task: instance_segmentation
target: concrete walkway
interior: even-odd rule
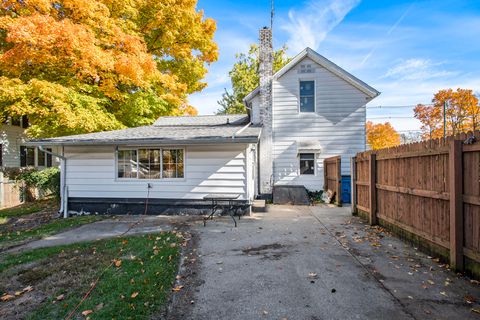
[[[209,222],[206,227],[198,225],[194,228],[199,235],[199,263],[196,282],[185,278],[185,290],[190,291],[189,302],[174,306],[172,319],[275,319],[479,319],[478,315],[470,310],[478,307],[477,303],[469,304],[464,299],[468,294],[478,301],[480,294],[478,287],[442,268],[436,262],[395,238],[375,231],[351,216],[346,208],[272,206],[268,213],[240,220],[239,228],[232,228],[232,222],[224,218]],[[196,287],[187,283],[198,283]]]
[[[187,224],[188,222],[198,220],[200,217],[178,216],[119,216],[85,225],[79,227],[71,230],[47,237],[40,240],[33,241],[6,251],[7,252],[14,252],[33,249],[43,247],[49,247],[74,243],[97,240],[119,236],[124,234],[129,235],[152,233],[171,230],[176,226]]]

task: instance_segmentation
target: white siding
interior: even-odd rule
[[[278,79],[273,81],[273,133],[274,179],[276,184],[289,184],[302,185],[311,190],[319,190],[323,188],[323,159],[331,156],[342,155],[342,174],[350,175],[350,158],[357,153],[365,150],[365,125],[367,96],[356,88],[306,57],[305,59]],[[302,141],[315,142],[321,146],[322,150],[317,156],[315,175],[299,175],[299,160],[297,156],[297,143]],[[299,80],[315,80],[315,91],[316,113],[299,113]],[[301,64],[311,64],[315,71],[314,73],[298,73]]]
[[[251,122],[254,124],[259,124],[261,123],[260,114],[260,103],[259,94],[257,94],[251,101],[251,109],[252,107],[251,114]]]
[[[0,131],[2,147],[3,167],[20,167],[20,147],[25,139],[24,133],[24,129],[18,126],[14,126],[5,124],[1,126]]]
[[[154,187],[150,191],[150,198],[167,199],[202,199],[205,195],[213,193],[224,193],[240,194],[240,199],[247,199],[249,193],[247,179],[247,144],[224,144],[219,145],[185,146],[185,178],[176,180],[124,180],[116,178],[115,163],[115,146],[103,147],[99,146],[83,147],[65,147],[65,154],[67,158],[66,180],[70,197],[113,198],[146,198],[148,182]]]

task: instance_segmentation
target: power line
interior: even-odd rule
[[[415,119],[415,117],[411,116],[377,116],[373,117],[366,117],[369,119]]]
[[[418,104],[416,105],[400,105],[394,106],[396,105],[388,106],[381,106],[383,105],[375,106],[367,106],[366,109],[394,109],[411,108],[415,108]],[[421,104],[419,105],[427,106],[431,106],[434,104]]]

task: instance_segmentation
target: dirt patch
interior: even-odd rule
[[[59,217],[58,211],[58,207],[52,201],[52,206],[47,206],[40,211],[34,213],[16,217],[10,217],[5,224],[0,225],[0,233],[9,233],[20,232],[36,228],[42,225],[46,224]]]
[[[25,293],[20,297],[11,301],[1,303],[0,318],[7,320],[21,319],[37,308],[46,300],[53,299],[52,303],[62,303],[56,302],[55,298],[67,290],[71,292],[81,292],[86,290],[95,275],[91,272],[91,265],[108,264],[110,258],[99,254],[94,254],[95,248],[84,248],[86,249],[62,252],[52,257],[24,265],[17,266],[0,275],[0,287],[6,292],[12,292],[21,291],[30,285],[34,290]]]
[[[277,243],[263,245],[256,247],[250,247],[242,250],[243,254],[248,255],[262,256],[262,259],[269,260],[279,260],[288,255],[289,251],[285,249],[290,246],[288,246]]]
[[[199,241],[199,235],[193,232],[189,232],[190,238],[182,249],[181,260],[176,282],[176,286],[182,286],[182,290],[173,293],[165,311],[152,319],[164,319],[171,320],[182,319],[189,314],[195,304],[194,297],[198,287],[205,282],[198,277],[198,271],[200,266],[200,262],[197,250]],[[181,228],[186,229],[187,225],[182,225]]]
[[[274,244],[263,245],[256,247],[250,247],[242,250],[243,253],[248,255],[248,254],[252,255],[256,254],[260,254],[265,251],[270,250],[277,250],[281,249],[285,247],[286,246],[278,243],[274,243]]]

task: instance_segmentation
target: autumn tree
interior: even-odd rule
[[[229,74],[232,86],[232,92],[225,90],[221,100],[217,101],[221,107],[218,111],[219,114],[237,114],[246,113],[246,109],[243,100],[245,96],[256,88],[259,84],[259,78],[258,74],[259,64],[259,49],[257,45],[252,44],[247,54],[241,53],[236,55],[237,60],[230,71]],[[275,51],[273,55],[273,71],[275,72],[279,70],[291,60],[287,55],[287,49],[285,45],[283,47]]]
[[[197,0],[169,0],[165,1],[143,0],[7,0],[0,3],[0,105],[2,118],[28,115],[31,125],[27,132],[33,137],[41,137],[90,132],[150,124],[158,117],[164,115],[195,114],[196,110],[187,104],[188,94],[202,90],[206,85],[203,79],[207,71],[207,65],[217,60],[219,51],[213,39],[216,27],[215,22],[196,9]]]
[[[472,90],[459,88],[455,91],[449,89],[441,90],[437,92],[432,100],[432,105],[417,105],[414,110],[414,115],[422,124],[423,137],[431,139],[443,137],[444,109],[446,103],[445,115],[446,125],[446,131],[447,135],[455,135],[459,133],[474,130],[478,130],[480,114],[480,110],[479,101]]]
[[[366,125],[367,144],[374,150],[392,147],[400,145],[400,134],[393,128],[389,122],[384,123],[374,124],[369,120]]]

